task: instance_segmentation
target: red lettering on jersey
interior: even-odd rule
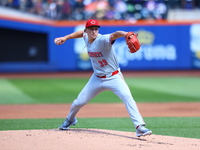
[[[91,57],[103,57],[103,54],[100,52],[88,52],[88,55]]]

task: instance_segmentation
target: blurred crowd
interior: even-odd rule
[[[0,0],[0,6],[8,7],[19,10],[25,12],[34,14],[52,19],[59,20],[86,20],[91,18],[95,19],[104,20],[121,20],[125,19],[129,20],[152,19],[167,19],[167,14],[169,9],[179,8],[188,9],[193,9],[199,6],[199,0]]]

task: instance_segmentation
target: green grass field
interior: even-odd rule
[[[82,78],[58,79],[0,79],[0,104],[33,104],[56,103],[71,103],[76,97],[87,82],[89,78]],[[126,81],[129,86],[136,101],[137,102],[200,102],[200,78],[196,77],[154,77],[144,78],[135,77],[133,78],[126,78]],[[199,126],[200,122],[200,117],[161,117],[156,118],[144,118],[146,123],[148,124],[148,128],[152,129],[154,134],[174,136],[196,138],[200,139],[200,130]],[[63,118],[57,119],[51,118],[53,119],[0,119],[0,130],[12,130],[35,129],[51,129],[55,128],[63,122]],[[123,131],[134,131],[130,118],[79,118],[79,123],[74,127],[79,128],[92,128],[107,129]],[[107,91],[94,98],[90,103],[121,103],[121,100],[112,93]]]
[[[47,103],[71,103],[77,96],[88,80],[87,78],[83,78],[75,79],[72,78],[68,79],[8,79],[0,79],[0,104],[24,104]],[[134,97],[137,102],[185,102],[189,101],[196,102],[200,102],[200,78],[194,77],[171,77],[169,78],[165,77],[155,78],[126,78],[127,83],[129,86]],[[106,91],[93,99],[90,103],[110,103],[121,102],[121,100],[110,91]]]

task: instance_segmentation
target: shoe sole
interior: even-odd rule
[[[153,134],[152,133],[152,131],[148,131],[148,132],[141,134],[136,134],[137,137],[145,136]]]
[[[75,126],[78,121],[76,120],[74,123],[70,124],[67,128],[63,127],[60,127],[57,129],[62,130],[68,130],[70,126],[74,125]]]

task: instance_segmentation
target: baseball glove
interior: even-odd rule
[[[140,48],[140,46],[143,44],[140,44],[138,38],[137,39],[138,34],[131,31],[132,32],[128,32],[125,37],[126,43],[128,45],[129,51],[130,53],[134,53],[138,51]]]

